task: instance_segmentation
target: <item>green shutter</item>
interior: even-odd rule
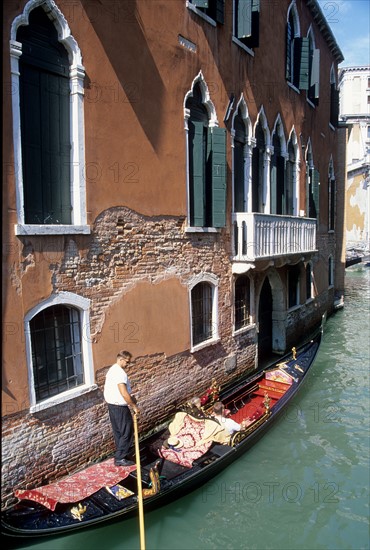
[[[338,125],[339,107],[339,90],[336,89],[336,85],[335,84],[331,84],[331,89],[330,110],[330,123],[335,127],[339,126]]]
[[[319,172],[315,168],[311,168],[309,176],[309,197],[308,195],[309,203],[309,218],[319,218],[319,205],[320,183],[320,176]]]
[[[298,80],[296,84],[300,90],[309,90],[309,40],[306,36],[302,38],[297,38],[294,40],[295,44],[295,63],[298,70],[297,77],[298,75]]]
[[[320,69],[320,50],[316,48],[313,52],[311,72],[310,79],[310,99],[318,100],[319,96],[319,91]]]
[[[237,4],[237,22],[236,37],[240,39],[251,36],[252,30],[252,20],[251,16],[252,8],[252,0],[239,0]]]
[[[226,224],[226,129],[215,127],[212,130],[212,223],[213,227],[224,227]]]
[[[43,224],[43,210],[42,206],[43,202],[42,175],[42,150],[41,127],[40,122],[41,118],[41,104],[40,100],[41,80],[40,74],[38,70],[20,62],[20,93],[22,160],[23,176],[25,224]]]
[[[205,144],[204,139],[205,128],[203,122],[193,121],[189,121],[189,165],[190,219],[191,226],[201,227],[205,226]]]
[[[292,34],[292,28],[289,21],[288,21],[286,29],[286,80],[291,81],[292,76],[291,73],[291,61],[292,63],[291,56]]]
[[[314,168],[313,171],[313,188],[312,190],[313,200],[315,207],[315,216],[318,220],[319,218],[319,206],[320,184],[320,175],[318,170]]]
[[[192,0],[192,2],[191,3],[198,8],[208,8],[209,6],[209,1],[207,0]]]
[[[30,12],[29,25],[21,26],[17,33],[17,40],[22,43],[22,55],[20,59],[20,100],[22,157],[25,221],[29,224],[67,224],[71,223],[70,142],[70,111],[69,66],[68,54],[64,47],[58,40],[57,30],[40,6]]]
[[[234,142],[234,208],[235,212],[245,212],[244,182],[244,144],[238,141]]]

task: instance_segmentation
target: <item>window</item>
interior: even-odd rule
[[[309,35],[309,85],[307,93],[308,98],[314,105],[318,105],[319,101],[319,91],[320,69],[320,50],[315,48],[314,39],[312,32],[310,32]]]
[[[236,278],[235,285],[235,331],[243,328],[250,324],[250,282],[249,277],[245,275],[242,275]]]
[[[232,137],[233,167],[233,208],[234,212],[246,212],[249,210],[248,197],[250,191],[251,169],[251,146],[250,142],[251,124],[248,115],[245,100],[241,96],[237,110],[233,118],[232,129],[231,133]]]
[[[32,348],[32,360],[36,397],[37,402],[54,396],[84,383],[83,363],[81,339],[82,337],[80,321],[78,310],[64,305],[58,305],[43,310],[31,320],[30,325]]]
[[[233,34],[236,39],[249,48],[258,47],[259,43],[259,24],[260,0],[234,0],[234,22],[233,20],[234,29]]]
[[[253,149],[252,158],[252,212],[263,212],[263,194],[265,177],[264,179],[264,169],[266,150],[265,134],[260,119],[255,130],[255,138],[256,144]]]
[[[202,83],[196,82],[185,103],[185,114],[187,130],[188,168],[188,200],[189,222],[190,227],[196,227],[200,228],[209,227],[219,228],[225,226],[226,222],[226,130],[212,125],[206,106],[203,101]],[[206,92],[206,87],[203,82],[203,88]]]
[[[320,175],[318,171],[314,166],[313,160],[311,142],[308,146],[307,157],[307,199],[306,210],[310,218],[319,218],[319,207],[320,185]]]
[[[67,292],[60,292],[34,308],[25,317],[26,346],[30,385],[30,411],[40,410],[64,401],[91,390],[94,378],[91,347],[91,341],[89,333],[89,314],[90,300]]]
[[[17,210],[18,223],[15,229],[16,234],[38,234],[89,233],[90,229],[86,224],[86,195],[84,171],[83,86],[84,71],[80,52],[63,15],[55,5],[37,0],[30,0],[24,9],[24,13],[15,19],[11,28],[10,50],[11,54],[12,76],[13,136],[14,146]]]
[[[330,74],[330,123],[334,128],[338,126],[339,108],[339,90],[337,90],[336,80],[335,73],[333,65]]]
[[[199,282],[192,290],[191,296],[192,306],[192,341],[194,346],[198,344],[213,338],[213,318],[212,314],[213,304],[213,292],[212,285],[207,282]]]
[[[334,174],[334,170],[332,160],[331,160],[329,168],[328,185],[328,202],[329,200],[328,209],[328,227],[329,231],[333,231],[335,228],[335,208],[336,186],[336,182]]]
[[[319,203],[320,181],[320,174],[314,167],[309,169],[309,184],[308,188],[309,198],[309,218],[319,218]]]
[[[313,298],[313,280],[312,267],[310,263],[308,263],[306,267],[306,300],[309,300]]]
[[[291,215],[295,215],[295,213],[298,209],[295,208],[296,184],[297,179],[296,168],[296,151],[293,143],[293,139],[290,139],[288,143],[288,156],[286,164],[286,176],[285,203],[285,210],[286,214]]]
[[[190,9],[195,8],[198,13],[203,14],[208,17],[213,21],[222,24],[224,23],[224,0],[188,0],[187,5]]]
[[[298,266],[293,266],[288,269],[288,309],[299,305],[300,297],[299,289],[300,279],[300,270]]]
[[[328,263],[328,283],[329,287],[333,286],[334,284],[334,264],[332,256],[329,256]]]
[[[279,215],[283,214],[287,214],[287,204],[288,199],[286,186],[285,169],[286,169],[285,156],[283,156],[283,152],[285,152],[285,144],[281,120],[278,118],[272,140],[273,149],[273,153],[271,157],[270,168],[270,213]]]
[[[309,90],[309,39],[306,37],[300,37],[299,19],[296,5],[294,1],[289,8],[286,30],[286,80],[299,90]]]

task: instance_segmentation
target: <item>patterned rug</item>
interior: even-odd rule
[[[175,435],[183,442],[183,446],[180,450],[167,449],[164,443],[169,434],[170,433],[165,434],[162,438],[157,440],[152,446],[152,451],[157,453],[161,457],[174,463],[179,464],[188,468],[191,468],[194,460],[206,453],[212,444],[212,441],[201,444],[200,443],[204,433],[205,425],[204,421],[201,422],[193,420],[190,416],[185,416],[183,428]]]
[[[94,465],[84,470],[71,475],[56,482],[42,487],[28,490],[15,490],[14,495],[20,499],[28,499],[40,503],[51,510],[55,510],[57,503],[72,503],[80,501],[94,493],[103,487],[107,486],[111,487],[127,477],[130,473],[136,469],[136,465],[126,467],[114,465],[114,459],[111,458],[103,462]]]

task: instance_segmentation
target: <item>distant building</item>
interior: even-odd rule
[[[356,248],[369,251],[370,247],[370,137],[370,66],[341,68],[339,76],[340,102],[340,119],[344,121],[348,127],[347,168],[346,211],[346,232],[347,248]]]
[[[316,0],[292,1],[155,0],[151,1],[9,0],[3,6],[4,99],[3,104],[3,153],[5,170],[3,197],[3,389],[2,502],[5,507],[13,500],[13,489],[47,482],[112,452],[113,440],[101,389],[106,371],[120,349],[129,349],[134,358],[128,370],[141,410],[140,429],[143,434],[192,395],[201,395],[215,378],[220,385],[256,367],[260,361],[278,357],[311,333],[325,312],[330,313],[344,286],[343,224],[346,132],[338,126],[338,65],[344,58]]]

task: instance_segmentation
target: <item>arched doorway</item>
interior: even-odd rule
[[[272,353],[272,332],[273,328],[272,319],[273,303],[271,286],[268,277],[265,278],[260,294],[258,314],[259,325],[258,340],[258,355],[260,360],[269,357]]]

